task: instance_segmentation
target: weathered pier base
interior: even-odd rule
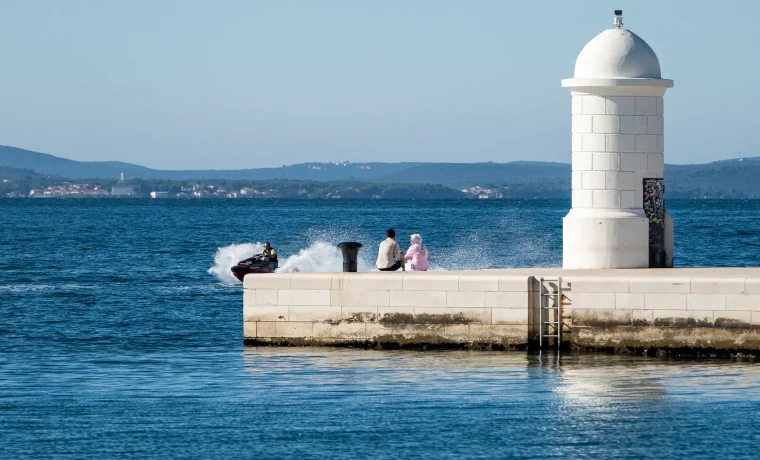
[[[703,268],[696,269],[569,270],[555,269],[534,269],[393,273],[301,273],[246,276],[244,286],[244,339],[246,344],[351,346],[525,349],[538,344],[540,301],[538,277],[563,278],[563,341],[582,348],[628,350],[718,350],[748,352],[760,349],[760,268]]]

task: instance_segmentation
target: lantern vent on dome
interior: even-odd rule
[[[615,16],[613,22],[613,23],[617,29],[619,29],[623,27],[623,16],[622,18],[623,11],[621,10],[614,10],[614,14]]]

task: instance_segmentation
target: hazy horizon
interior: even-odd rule
[[[198,0],[109,4],[92,0],[3,2],[1,36],[6,44],[0,90],[4,103],[0,113],[0,143],[80,161],[121,161],[158,169],[243,169],[309,162],[488,162],[535,161],[570,162],[570,96],[559,80],[571,77],[577,52],[594,36],[612,24],[612,9],[623,8],[625,25],[644,38],[659,56],[664,76],[676,81],[665,97],[667,164],[694,164],[744,156],[760,156],[754,106],[760,92],[750,77],[758,70],[757,60],[750,59],[758,42],[751,27],[737,25],[737,19],[757,17],[760,4],[748,1],[725,2],[704,7],[689,1],[586,1],[580,6],[558,1],[513,3],[486,0],[471,4],[448,1],[389,2],[372,5],[345,1],[268,3],[227,0],[212,5]]]

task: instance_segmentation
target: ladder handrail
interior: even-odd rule
[[[539,297],[539,309],[540,313],[539,324],[539,332],[540,348],[546,347],[546,339],[551,337],[556,338],[555,345],[559,350],[562,340],[562,328],[563,324],[562,319],[563,296],[562,291],[562,276],[555,279],[548,279],[540,276]],[[553,307],[544,307],[543,300],[546,297],[552,297],[555,299]],[[543,312],[551,310],[555,311],[555,321],[551,321],[549,317],[549,313],[547,313],[547,321],[544,321]],[[545,294],[544,290],[546,282],[557,282],[557,287],[555,291],[553,288],[551,293],[547,287]],[[554,334],[549,334],[548,327],[553,326]]]

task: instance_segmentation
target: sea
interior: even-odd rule
[[[169,458],[336,459],[603,458],[756,458],[760,434],[760,365],[752,361],[694,360],[584,353],[479,352],[246,347],[242,344],[242,286],[230,275],[229,266],[259,250],[266,240],[278,249],[282,270],[340,271],[342,261],[335,244],[344,241],[361,241],[360,270],[370,270],[385,229],[394,227],[402,244],[410,233],[421,233],[435,270],[560,266],[562,219],[571,204],[565,200],[390,201],[303,200],[114,200],[4,199],[0,201],[0,458],[164,459]],[[675,220],[676,266],[760,266],[760,201],[667,200],[667,207]]]

